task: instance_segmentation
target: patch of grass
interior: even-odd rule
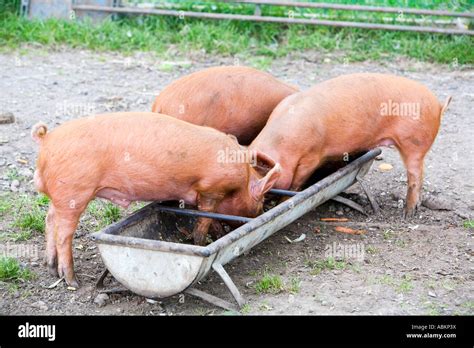
[[[43,195],[16,194],[7,193],[0,196],[0,216],[5,216],[5,221],[9,221],[10,226],[13,230],[8,233],[2,234],[1,238],[7,237],[16,241],[23,241],[28,239],[32,236],[32,232],[38,232],[43,233],[45,229],[45,220],[47,207],[49,203],[49,198]]]
[[[241,307],[240,312],[240,313],[245,314],[246,314],[250,313],[251,309],[251,306],[249,304],[245,304]]]
[[[46,215],[45,211],[36,206],[32,206],[27,212],[21,213],[15,221],[14,224],[15,227],[18,227],[24,231],[22,232],[37,231],[35,232],[45,233],[45,219]]]
[[[137,211],[143,208],[144,207],[150,203],[148,202],[132,202],[129,208],[129,212],[132,213]]]
[[[117,221],[121,218],[121,212],[119,207],[110,203],[109,203],[105,206],[103,215],[104,219],[105,224],[111,224]]]
[[[257,277],[259,273],[257,270],[250,270],[248,273],[249,276],[253,277]]]
[[[16,180],[20,180],[21,178],[21,177],[16,168],[9,168],[6,172],[6,177],[11,181]]]
[[[438,316],[442,315],[446,307],[446,305],[442,304],[438,304],[428,301],[424,303],[424,306],[427,312],[426,313],[427,315],[434,316]]]
[[[28,230],[27,230],[16,233],[10,233],[6,235],[7,237],[15,242],[24,241],[29,240],[32,236],[32,232]]]
[[[350,269],[356,273],[360,274],[362,272],[361,263],[353,263],[355,264],[351,264],[349,268]]]
[[[301,280],[297,278],[291,278],[290,283],[288,289],[288,290],[291,294],[295,294],[299,293],[301,286]]]
[[[257,293],[267,293],[276,294],[282,292],[284,289],[284,285],[282,280],[280,276],[267,273],[265,273],[261,279],[255,284],[255,289]]]
[[[433,280],[430,280],[427,285],[428,287],[429,288],[433,290],[437,287],[437,282]]]
[[[264,70],[268,70],[271,66],[272,62],[272,58],[271,57],[263,56],[257,56],[255,57],[250,57],[248,60],[248,65],[249,65],[257,69]]]
[[[466,301],[461,304],[461,307],[467,309],[471,315],[474,313],[474,301]]]
[[[453,291],[457,286],[456,282],[450,279],[445,279],[443,280],[442,280],[441,284],[443,288],[449,291]]]
[[[25,290],[21,292],[21,299],[24,300],[34,294],[32,292],[31,290]]]
[[[85,219],[89,222],[93,222],[99,228],[103,228],[117,221],[122,217],[122,213],[119,207],[109,202],[94,200],[89,205],[87,209],[87,213],[85,215]]]
[[[193,310],[194,314],[194,315],[199,316],[205,316],[209,314],[209,310],[205,308],[197,308]]]
[[[404,240],[400,239],[396,239],[395,244],[398,247],[402,248],[406,247],[406,242]]]
[[[262,311],[269,311],[273,310],[273,306],[272,308],[266,301],[263,301],[261,305],[259,306],[259,310]]]
[[[402,293],[408,293],[412,291],[413,287],[412,279],[411,276],[407,275],[403,277],[403,278],[398,285],[397,290],[397,292]]]
[[[383,238],[384,240],[388,240],[393,239],[394,235],[395,237],[395,233],[392,229],[388,229],[383,232]]]
[[[322,272],[326,270],[342,270],[346,268],[348,264],[344,261],[339,261],[331,257],[323,260],[311,261],[307,261],[307,265],[312,268],[310,273],[313,275],[318,275]]]
[[[388,285],[394,288],[396,292],[401,293],[408,293],[413,289],[413,285],[411,276],[409,275],[404,275],[401,279],[397,279],[389,275],[384,275],[378,279],[380,283],[384,285]]]
[[[107,20],[95,25],[90,21],[49,19],[44,21],[24,19],[6,10],[0,17],[0,46],[7,50],[20,47],[25,43],[37,43],[49,47],[65,45],[103,51],[118,50],[126,53],[140,51],[153,51],[163,56],[167,56],[186,53],[193,50],[216,54],[236,56],[253,60],[261,68],[268,68],[272,58],[284,56],[290,53],[314,50],[342,62],[361,61],[369,59],[380,60],[392,59],[399,56],[405,56],[420,60],[454,65],[474,63],[473,37],[469,36],[401,32],[347,28],[336,28],[306,25],[292,25],[272,23],[261,23],[245,21],[212,20],[189,18],[182,19],[163,16],[118,16],[117,21]],[[328,15],[335,20],[362,20],[366,22],[379,22],[383,18],[390,17],[395,24],[398,14],[367,13],[361,14],[355,12],[262,6],[263,15],[282,16],[287,17],[290,9],[298,19],[316,15]],[[191,1],[174,2],[173,9],[242,14],[252,14],[255,6],[247,4],[227,4],[210,1],[196,3]],[[469,2],[463,0],[451,4],[451,10],[464,11],[471,10],[473,5]],[[409,2],[403,6],[426,8],[427,4],[423,3]],[[435,1],[428,7],[441,8],[447,4]],[[391,2],[376,1],[380,5],[395,5]],[[342,53],[337,58],[332,52]],[[373,6],[374,0],[367,3]],[[351,4],[352,0],[343,0]]]
[[[458,285],[455,281],[451,279],[447,279],[435,280],[431,279],[428,283],[428,288],[432,289],[430,290],[435,290],[439,288],[442,288],[449,291],[453,291],[457,286]]]
[[[0,280],[0,289],[2,289],[5,287],[2,285],[5,285],[9,294],[12,295],[13,295],[19,291],[19,287],[18,284],[11,282],[1,282]]]
[[[374,246],[370,245],[366,247],[366,252],[369,254],[373,255],[377,253],[377,249]]]
[[[176,66],[172,64],[169,62],[164,62],[159,66],[159,70],[165,72],[173,72],[171,71],[175,70]]]
[[[46,207],[49,205],[50,201],[49,197],[43,194],[39,194],[36,198],[35,200],[35,204],[39,207]]]
[[[9,194],[4,194],[0,195],[0,216],[4,216],[2,215],[7,214],[13,209],[13,204],[11,195]]]
[[[425,305],[425,309],[427,310],[426,314],[432,316],[439,316],[441,314],[439,308],[435,305],[432,303],[428,303],[430,304]]]
[[[21,0],[0,0],[0,17],[11,14],[19,14]]]
[[[468,220],[464,221],[463,225],[465,228],[474,229],[474,220]]]
[[[12,226],[20,229],[20,231],[15,238],[19,238],[22,240],[27,240],[23,238],[28,237],[28,232],[35,232],[44,233],[45,227],[46,209],[50,199],[43,195],[22,195],[12,203],[17,211],[14,215],[14,221]]]
[[[393,286],[395,283],[395,281],[393,277],[389,275],[383,275],[379,280],[381,284]]]
[[[9,257],[0,257],[0,281],[25,281],[30,279],[33,277],[33,273],[29,269],[21,267],[20,263],[15,258]]]

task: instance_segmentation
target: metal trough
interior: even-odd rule
[[[244,300],[223,266],[316,207],[347,189],[366,174],[375,158],[382,151],[375,149],[366,153],[340,169],[304,190],[298,193],[274,189],[273,194],[292,195],[292,197],[261,215],[253,219],[217,214],[210,215],[220,220],[236,220],[246,223],[205,247],[181,243],[179,228],[191,229],[197,216],[210,214],[196,211],[165,206],[157,202],[151,203],[132,215],[90,236],[97,242],[104,263],[110,273],[124,286],[135,293],[150,298],[164,298],[184,292],[197,296],[224,308],[235,309],[235,305],[194,288],[193,285],[204,278],[212,268],[220,276],[240,307],[244,304]]]

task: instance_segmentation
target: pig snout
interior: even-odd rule
[[[219,213],[230,215],[237,215],[254,218],[263,212],[263,206],[265,195],[275,184],[278,180],[281,174],[281,165],[272,161],[275,165],[262,176],[261,174],[261,170],[257,171],[251,165],[250,170],[250,180],[246,189],[230,195],[223,199],[218,208]]]

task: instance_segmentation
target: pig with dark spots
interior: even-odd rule
[[[297,87],[285,83],[264,72],[252,68],[240,66],[224,66],[210,68],[187,75],[175,81],[165,88],[156,98],[152,107],[152,111],[172,116],[194,124],[211,127],[226,133],[235,135],[241,144],[247,145],[254,139],[264,126],[271,113],[278,103],[286,97],[298,91]]]
[[[275,188],[296,190],[300,189],[315,170],[326,162],[342,159],[345,155],[359,153],[380,146],[396,146],[406,167],[408,183],[406,205],[404,213],[405,217],[412,217],[421,201],[420,199],[423,177],[423,166],[424,158],[432,145],[438,132],[442,115],[452,98],[450,98],[442,105],[429,89],[420,83],[401,77],[384,74],[362,73],[341,76],[318,84],[308,90],[294,94],[286,98],[275,108],[263,130],[251,144],[250,149],[262,151],[281,164],[282,172],[276,184]]]
[[[226,161],[221,153],[247,151],[236,142],[235,137],[226,135],[214,129],[195,125],[164,115],[153,113],[117,113],[93,116],[69,121],[48,133],[45,124],[38,124],[32,128],[32,137],[41,146],[34,178],[36,189],[52,199],[46,219],[46,261],[50,272],[64,278],[69,285],[78,286],[73,267],[72,240],[80,217],[90,201],[96,197],[104,198],[126,208],[132,201],[148,201],[183,200],[203,211],[254,217],[261,212],[264,195],[278,179],[280,167],[277,163],[265,176],[259,175],[247,161]],[[195,244],[204,245],[211,219],[199,218],[193,230]],[[256,157],[269,158],[264,154],[256,153]],[[224,199],[230,203],[221,204]]]

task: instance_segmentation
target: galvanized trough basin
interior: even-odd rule
[[[179,229],[184,228],[191,231],[197,216],[206,216],[207,213],[185,209],[175,208],[155,202],[148,205],[126,218],[90,236],[97,242],[104,263],[108,270],[120,283],[133,292],[149,298],[164,298],[184,292],[197,296],[221,307],[236,309],[232,304],[192,287],[213,269],[222,279],[240,307],[245,301],[223,267],[226,264],[316,207],[336,196],[362,178],[368,171],[374,159],[382,151],[375,149],[366,153],[335,172],[300,192],[273,190],[274,194],[293,196],[261,215],[253,219],[217,214],[211,215],[221,220],[232,220],[246,223],[206,246],[199,246],[181,243],[179,238],[182,234]]]

